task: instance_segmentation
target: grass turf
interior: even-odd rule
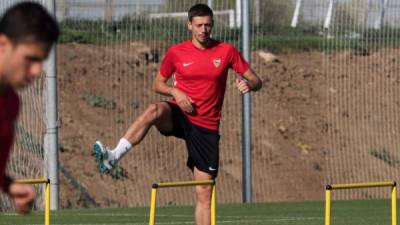
[[[320,225],[324,224],[324,202],[320,201],[317,202],[275,203],[239,204],[219,204],[217,207],[217,224],[240,225],[312,225]],[[123,209],[91,209],[69,210],[60,210],[51,214],[51,224],[56,225],[66,224],[71,225],[137,225],[148,224],[148,208],[127,208]],[[334,201],[332,205],[332,225],[387,225],[391,224],[391,217],[390,200],[362,200],[358,201]],[[185,206],[174,207],[160,207],[156,209],[156,224],[194,224],[193,213],[193,207]],[[0,225],[6,224],[19,225],[30,225],[43,224],[43,213],[39,212],[25,216],[9,213],[0,214]]]

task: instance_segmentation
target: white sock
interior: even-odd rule
[[[111,151],[113,154],[113,159],[116,161],[118,161],[131,149],[132,145],[127,139],[123,138],[121,138],[116,148]]]

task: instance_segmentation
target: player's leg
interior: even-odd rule
[[[212,189],[210,185],[198,185],[200,186],[196,186],[196,202],[195,215],[196,225],[210,225],[211,221],[210,219],[211,211],[211,199]],[[197,180],[211,180],[212,176],[209,174],[205,172],[201,171],[196,168],[195,167],[193,171],[194,179]]]
[[[145,111],[141,113],[138,117],[130,126],[124,135],[120,140],[117,146],[112,150],[108,150],[104,148],[100,141],[97,141],[94,146],[94,152],[96,159],[99,163],[99,168],[100,172],[106,172],[114,166],[133,146],[139,144],[143,139],[146,135],[151,126],[155,125],[160,131],[165,132],[169,132],[173,127],[172,119],[171,114],[171,109],[167,102],[160,102],[149,105]]]
[[[128,129],[123,137],[130,142],[133,146],[136,145],[142,141],[151,126],[154,125],[162,132],[168,132],[173,129],[173,125],[171,117],[171,109],[167,102],[161,102],[160,103],[152,104],[134,121]]]
[[[218,173],[219,165],[219,144],[220,136],[217,131],[212,131],[189,123],[190,128],[185,137],[189,157],[188,158],[187,165],[193,172],[194,180],[208,180],[215,179]],[[196,186],[196,204],[195,217],[197,225],[210,225],[210,218],[211,200],[212,188],[208,185],[204,186]]]

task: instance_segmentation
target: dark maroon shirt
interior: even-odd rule
[[[7,189],[7,180],[5,172],[6,172],[6,166],[7,162],[11,149],[14,137],[14,133],[16,120],[19,112],[19,108],[20,104],[19,98],[15,91],[10,87],[2,87],[0,90],[0,186],[5,192]]]

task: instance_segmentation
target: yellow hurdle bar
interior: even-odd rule
[[[325,225],[330,225],[331,221],[331,191],[337,189],[344,189],[363,188],[384,187],[392,187],[391,200],[392,225],[397,225],[397,185],[395,181],[389,181],[387,182],[376,182],[364,183],[342,184],[334,184],[330,185],[330,184],[326,185],[325,198]]]
[[[325,225],[330,225],[331,219],[330,220],[331,214],[330,216],[331,210],[331,190],[327,189],[325,193]]]
[[[46,183],[50,183],[50,180],[48,179],[22,179],[14,181],[17,183],[26,184],[37,184]]]
[[[211,206],[211,225],[216,225],[216,198],[215,191],[216,193],[216,188],[215,181],[213,185],[212,186]]]
[[[154,225],[155,221],[155,216],[156,202],[156,198],[157,188],[154,188],[153,186],[151,193],[151,199],[150,212],[149,225]]]
[[[40,184],[45,183],[45,210],[44,215],[45,225],[50,225],[50,180],[48,179],[21,179],[15,181],[16,183],[25,184]]]
[[[154,225],[155,223],[156,202],[157,190],[158,188],[177,187],[189,186],[206,185],[212,185],[211,206],[210,219],[211,225],[216,225],[216,199],[215,195],[216,191],[215,181],[213,180],[205,180],[203,181],[184,181],[174,182],[154,183],[152,186],[151,197],[151,201],[149,219],[149,225]]]
[[[392,188],[392,194],[391,199],[392,201],[391,200],[392,206],[392,225],[397,225],[397,188],[395,184]]]
[[[391,187],[396,186],[396,182],[392,181],[388,181],[390,182],[378,182],[362,183],[344,184],[337,184],[327,185],[327,189],[345,189],[360,188],[364,188],[383,187]]]
[[[45,197],[46,195],[45,204],[45,225],[50,225],[50,181],[49,179],[45,186]]]
[[[189,186],[206,185],[214,185],[215,181],[213,180],[207,180],[203,181],[188,181],[172,182],[158,183],[152,184],[156,186],[158,187],[156,188],[174,187]]]

